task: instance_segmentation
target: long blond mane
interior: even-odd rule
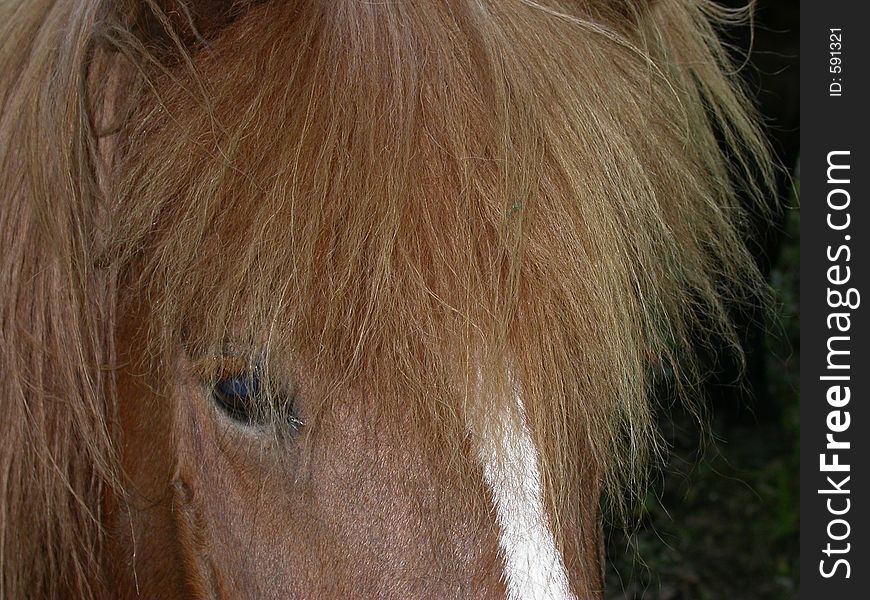
[[[125,298],[148,298],[156,364],[169,364],[174,347],[205,351],[235,336],[276,358],[299,355],[338,386],[350,381],[412,406],[423,428],[493,408],[514,380],[520,383],[560,544],[579,534],[581,498],[599,492],[595,479],[613,486],[638,483],[654,440],[649,399],[653,365],[667,364],[693,383],[692,341],[702,329],[733,342],[725,305],[750,299],[761,284],[742,240],[743,213],[733,197],[737,185],[760,190],[766,177],[766,150],[711,23],[725,15],[697,0],[366,2],[355,1],[238,3],[218,20],[168,2],[4,0],[0,7],[0,406],[0,598],[55,597],[65,589],[90,597],[100,586],[100,500],[121,481],[112,441],[114,319]],[[461,447],[462,439],[449,438],[444,456]],[[724,140],[733,156],[724,156],[717,138]],[[497,393],[479,394],[480,381]]]

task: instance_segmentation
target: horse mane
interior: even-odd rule
[[[0,4],[0,402],[5,424],[0,442],[0,599],[99,593],[102,497],[122,487],[112,431],[115,316],[127,298],[148,298],[154,361],[167,374],[178,347],[204,355],[233,338],[276,362],[298,355],[331,382],[371,387],[385,402],[407,402],[447,455],[463,444],[434,430],[439,422],[494,410],[517,381],[540,456],[545,489],[560,541],[572,536],[581,499],[598,492],[589,475],[615,490],[641,482],[648,454],[656,445],[650,397],[657,364],[674,369],[688,390],[698,377],[693,355],[698,337],[736,343],[727,306],[754,298],[763,285],[743,242],[745,215],[734,194],[744,188],[759,200],[769,175],[767,151],[714,28],[730,16],[707,2],[691,0],[371,2],[237,2],[220,11],[217,3],[14,0]],[[311,401],[312,414],[329,408],[326,398]]]

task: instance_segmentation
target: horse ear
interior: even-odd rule
[[[256,0],[154,0],[154,5],[157,9],[156,13],[167,19],[175,31],[186,41],[207,39],[235,20],[254,4]]]
[[[604,9],[609,11],[616,15],[623,17],[629,17],[635,15],[643,14],[652,9],[658,4],[657,0],[602,0],[600,3]]]
[[[148,64],[155,60],[171,64],[203,45],[261,0],[105,0],[99,7],[93,31],[94,52],[86,64],[88,78],[84,86],[83,108],[95,130],[92,140],[93,166],[102,196],[110,195],[107,183],[111,174],[118,129],[137,99],[129,94],[143,74],[138,68],[131,68],[131,63]],[[102,227],[98,225],[95,229],[98,237]],[[96,221],[107,220],[98,215]]]

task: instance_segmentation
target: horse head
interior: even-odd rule
[[[765,147],[716,37],[714,6],[694,0],[451,0],[446,2],[13,0],[0,7],[0,205],[2,332],[0,400],[5,422],[0,449],[0,597],[225,598],[595,598],[602,590],[601,492],[637,485],[655,440],[649,391],[662,364],[689,386],[693,379],[692,347],[700,330],[733,341],[726,304],[747,299],[760,285],[740,229],[743,215],[732,199],[737,186],[761,191],[767,175]]]

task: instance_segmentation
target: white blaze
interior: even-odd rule
[[[566,570],[549,525],[544,505],[538,454],[526,422],[522,400],[518,392],[516,409],[506,405],[500,414],[489,413],[485,418],[486,422],[478,432],[478,454],[483,466],[485,480],[494,498],[497,522],[500,528],[500,545],[505,561],[505,580],[509,600],[576,600],[570,590]]]

